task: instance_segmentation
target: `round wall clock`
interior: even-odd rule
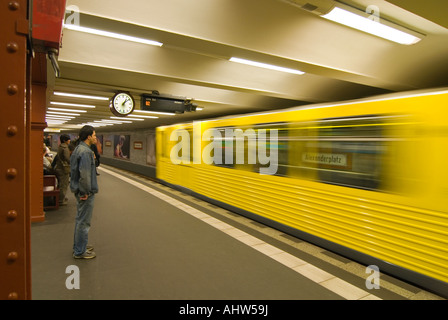
[[[135,102],[131,94],[127,92],[118,92],[111,98],[110,105],[110,109],[111,111],[114,115],[123,117],[128,115],[132,113],[135,107]]]

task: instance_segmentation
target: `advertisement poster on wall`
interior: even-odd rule
[[[122,159],[126,159],[129,160],[130,156],[130,135],[115,135],[114,138],[114,157]]]

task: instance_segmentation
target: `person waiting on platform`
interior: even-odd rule
[[[43,144],[43,174],[45,175],[49,175],[54,174],[54,171],[52,167],[52,163],[53,159],[47,154],[47,148],[45,144]]]
[[[70,173],[70,157],[71,153],[69,149],[70,140],[70,136],[66,134],[62,134],[60,137],[60,143],[57,154],[54,160],[56,162],[55,167],[55,171],[58,181],[60,191],[60,195],[59,197],[60,201],[59,205],[66,205],[68,201],[66,195],[69,183]]]
[[[88,244],[88,235],[90,228],[93,211],[95,194],[98,193],[98,188],[97,177],[95,168],[94,153],[89,147],[97,142],[95,130],[92,126],[86,125],[79,131],[79,142],[72,154],[70,161],[71,165],[70,188],[75,195],[77,202],[77,213],[75,223],[73,253],[74,259],[88,259],[95,258],[96,254],[93,251],[93,247]]]

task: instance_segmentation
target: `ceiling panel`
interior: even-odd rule
[[[139,106],[139,95],[156,90],[162,94],[189,98],[203,110],[103,128],[97,131],[111,131],[150,128],[160,125],[226,115],[278,109],[315,103],[354,99],[392,92],[446,86],[448,66],[448,31],[440,21],[439,11],[445,7],[438,1],[418,1],[346,0],[346,4],[361,10],[370,5],[376,5],[383,18],[424,34],[424,39],[414,45],[401,45],[335,23],[281,0],[133,0],[131,6],[129,1],[109,0],[67,0],[67,6],[72,9],[67,16],[72,18],[77,13],[77,21],[81,26],[145,38],[162,42],[162,48],[65,29],[58,59],[61,75],[55,79],[53,69],[48,68],[48,102],[93,103],[88,100],[53,96],[55,91],[89,94],[110,97],[119,90],[131,91]],[[75,130],[85,119],[94,120],[107,119],[113,116],[108,107],[108,101],[95,102],[96,109],[88,110],[85,116],[76,118],[62,125],[49,125],[49,129],[62,129]],[[235,63],[228,60],[232,56],[304,71],[303,75],[290,74]]]

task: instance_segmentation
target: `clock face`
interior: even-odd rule
[[[134,109],[134,100],[132,96],[130,94],[126,93],[118,93],[113,97],[111,105],[111,111],[115,114],[119,116],[124,116],[130,114]]]

